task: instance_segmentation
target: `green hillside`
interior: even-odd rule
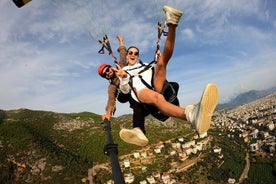
[[[87,176],[87,170],[100,163],[109,162],[109,157],[103,154],[103,149],[107,141],[106,133],[103,129],[101,116],[88,112],[65,114],[43,111],[36,111],[24,109],[19,110],[5,111],[0,111],[0,167],[1,171],[0,178],[0,183],[12,183],[15,181],[35,183],[72,183],[79,183],[82,178]],[[148,131],[148,136],[152,144],[162,140],[166,140],[186,133],[186,128],[180,128],[176,129],[172,127],[188,126],[182,122],[180,123],[175,121],[170,125],[155,121],[150,118],[146,120],[149,125],[154,127],[155,131]],[[131,150],[140,149],[140,147],[122,142],[118,135],[120,127],[131,128],[131,117],[123,117],[121,118],[115,118],[111,120],[112,132],[115,144],[118,144],[119,156],[131,152]],[[23,167],[19,166],[23,163]]]
[[[88,169],[101,167],[109,170],[98,171],[93,183],[102,184],[111,179],[110,158],[102,152],[107,142],[107,137],[102,124],[101,116],[88,112],[64,114],[46,111],[36,111],[25,109],[6,111],[0,110],[0,183],[10,184],[19,183],[67,184],[88,183]],[[196,133],[187,122],[170,118],[164,123],[147,116],[146,122],[147,136],[150,141],[149,146],[143,147],[127,144],[120,139],[118,133],[121,128],[131,128],[131,115],[111,119],[112,134],[114,141],[118,146],[120,164],[124,174],[132,173],[135,177],[133,184],[137,184],[148,177],[160,173],[171,173],[171,178],[182,183],[228,183],[228,179],[231,178],[238,182],[246,166],[246,153],[250,156],[251,168],[248,174],[249,178],[245,179],[243,183],[257,183],[261,180],[268,184],[275,179],[275,158],[264,152],[247,153],[248,146],[244,142],[239,130],[234,131],[220,126],[213,126],[208,132],[208,137],[198,138]],[[194,140],[198,143],[205,142],[203,149],[185,157],[173,154],[176,150],[171,143],[177,143],[182,139],[181,144]],[[133,152],[147,152],[148,156],[144,158],[134,159]],[[132,168],[125,168],[122,163],[124,159],[130,159]],[[154,149],[158,146],[163,146],[161,153],[155,153]],[[262,178],[257,178],[256,172],[265,171]],[[217,153],[213,152],[216,147],[222,150]],[[219,118],[217,113],[213,119]],[[164,183],[159,179],[156,183]]]

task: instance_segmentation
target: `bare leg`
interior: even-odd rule
[[[170,24],[168,26],[168,33],[164,48],[163,52],[163,56],[165,65],[167,65],[173,53],[175,43],[176,27],[178,26]]]
[[[139,100],[143,103],[149,104],[155,106],[164,114],[168,116],[174,117],[186,120],[185,112],[184,108],[177,106],[166,101],[164,97],[159,93],[149,89],[146,88],[138,92],[138,96]]]
[[[166,80],[166,67],[173,53],[175,41],[176,27],[176,25],[169,24],[168,27],[168,35],[165,44],[164,48],[163,53],[158,60],[155,71],[154,80],[154,86],[156,92],[161,93],[162,90],[165,82]]]

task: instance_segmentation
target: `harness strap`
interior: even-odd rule
[[[150,85],[143,79],[141,75],[139,75],[139,77],[143,84],[148,88],[153,90],[154,88]]]
[[[141,66],[137,66],[137,67],[125,70],[126,71],[130,71],[144,67],[144,69],[143,69],[139,72],[137,73],[139,74],[146,70],[147,69],[151,67],[151,66],[155,61],[150,62],[152,63],[146,64],[142,61],[139,59],[139,64],[140,62]],[[128,74],[130,75],[129,72]]]
[[[135,76],[130,75],[128,71],[124,71],[130,76],[129,83],[129,87],[130,85],[131,89],[134,93],[139,102],[141,101],[139,99],[137,93],[134,87],[133,86],[133,77]]]
[[[152,72],[151,81],[151,85],[146,82],[141,75],[138,75],[143,84],[148,88],[154,90],[153,79],[154,81],[153,77],[154,79],[154,68],[153,67],[151,68]]]
[[[135,88],[133,86],[133,77],[136,77],[133,75],[129,75],[131,74],[127,71],[129,71],[143,67],[145,68],[143,69],[142,70],[138,72],[138,76],[144,85],[149,89],[150,89],[154,90],[153,85],[154,68],[153,66],[152,68],[152,64],[156,62],[154,61],[153,61],[149,64],[148,65],[144,64],[140,59],[139,61],[142,66],[140,66],[126,70],[125,71],[130,77],[129,84],[131,88],[136,96],[139,102],[140,102],[140,101],[137,95]],[[151,81],[151,85],[146,82],[140,74],[144,72],[149,69],[150,69],[151,66],[152,74]]]
[[[139,59],[139,63],[143,66],[147,66],[146,65],[143,61]]]
[[[150,64],[144,65],[145,66],[144,69],[137,73],[140,74],[147,70],[151,67],[153,67],[151,66],[157,62],[154,60],[149,63]]]
[[[130,71],[144,67],[144,65],[140,66],[137,66],[137,67],[125,70],[126,71]],[[129,75],[130,75],[130,74],[129,73]]]

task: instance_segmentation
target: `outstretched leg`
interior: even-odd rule
[[[163,9],[166,14],[167,17],[166,24],[168,28],[168,34],[165,43],[164,47],[163,54],[159,56],[156,67],[155,71],[154,80],[154,85],[155,91],[159,92],[160,94],[162,90],[166,79],[166,67],[173,53],[174,47],[175,42],[176,28],[181,17],[183,13],[182,11],[173,8],[168,6],[164,6]]]
[[[188,105],[185,109],[170,103],[166,101],[162,94],[161,94],[149,89],[144,89],[138,92],[138,97],[142,103],[149,104],[155,106],[165,115],[182,119],[187,119],[196,130],[200,134],[207,132],[210,126],[212,116],[215,109],[217,105],[218,101],[219,92],[216,84],[208,84],[204,90],[201,99],[199,103],[194,105]]]
[[[155,70],[154,77],[154,86],[156,92],[161,93],[165,82],[166,80],[166,68],[169,61],[173,53],[174,45],[175,41],[176,25],[174,25],[170,24],[169,26],[167,40],[166,38],[163,54],[159,56]]]
[[[183,108],[180,107],[166,101],[163,95],[157,92],[147,88],[140,90],[137,94],[140,101],[143,103],[155,106],[156,107],[164,114],[168,116],[174,117],[186,120],[185,112]]]

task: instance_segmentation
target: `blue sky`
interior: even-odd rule
[[[107,97],[107,81],[99,77],[97,73],[97,68],[101,62],[113,64],[113,58],[107,54],[102,55],[97,53],[101,46],[96,40],[107,34],[110,40],[114,53],[118,58],[116,34],[124,37],[126,46],[134,45],[140,48],[140,58],[145,62],[150,62],[153,58],[156,45],[157,30],[156,26],[158,20],[163,23],[165,17],[161,7],[166,4],[181,9],[184,13],[178,26],[174,54],[169,64],[167,77],[169,81],[175,81],[180,84],[179,95],[180,105],[185,106],[191,103],[197,103],[206,84],[212,82],[218,85],[220,92],[220,103],[226,102],[237,94],[253,89],[260,90],[275,86],[276,78],[276,0],[187,0],[141,0],[137,1],[113,0],[100,0],[96,1],[86,0],[34,0],[18,9],[11,0],[1,0],[0,5],[0,87],[0,109],[8,110],[23,108],[61,112],[77,112],[88,111],[103,115]],[[119,104],[115,116],[131,112],[127,104]],[[162,37],[161,46],[162,46],[166,37]]]

